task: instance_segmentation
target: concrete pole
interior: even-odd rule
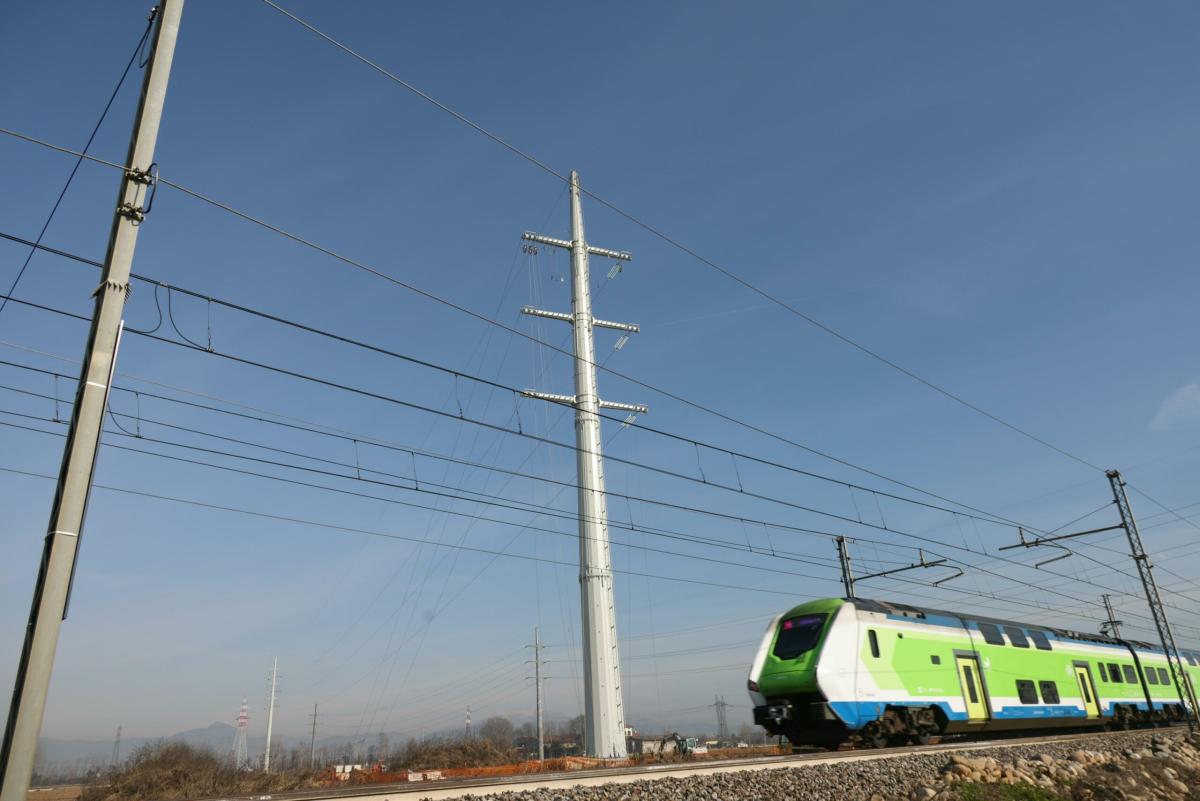
[[[123,307],[129,291],[129,277],[140,223],[146,217],[141,207],[150,182],[149,178],[184,0],[162,0],[152,52],[145,73],[134,129],[122,177],[101,280],[95,291],[95,307],[34,593],[0,754],[0,801],[24,801],[30,784],[61,625],[66,616],[79,541],[95,465],[109,386],[115,367]]]
[[[614,598],[603,470],[599,396],[597,390],[593,330],[594,319],[591,308],[588,250],[583,221],[578,172],[571,171],[571,221],[572,287],[574,328],[575,388],[583,653],[585,693],[585,746],[587,755],[602,758],[624,758],[626,754]]]
[[[318,705],[314,703],[314,711],[312,715],[312,723],[310,743],[310,770],[315,767],[315,739],[317,724]]]
[[[543,681],[541,672],[542,664],[540,649],[540,632],[536,626],[534,641],[536,700],[536,720],[538,747],[538,761],[544,761],[545,757],[543,717]]]
[[[264,773],[270,773],[271,751],[273,732],[273,718],[276,698],[277,668],[278,659],[275,657],[271,676],[267,723],[266,742],[264,756]]]

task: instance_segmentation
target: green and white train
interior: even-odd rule
[[[1195,687],[1200,685],[1200,653],[1183,650],[1183,675],[1174,678],[1163,649],[1149,644],[1023,623],[861,599],[825,599],[802,604],[772,620],[751,667],[748,684],[756,723],[798,745],[833,747],[848,740],[870,746],[924,743],[941,734],[981,734],[1035,729],[1161,725],[1184,719],[1196,705]]]

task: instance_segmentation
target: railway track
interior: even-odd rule
[[[395,799],[449,799],[464,796],[536,789],[562,789],[674,777],[679,778],[729,772],[779,769],[809,765],[892,759],[908,756],[988,750],[1002,750],[1041,744],[1079,743],[1085,748],[1087,742],[1121,735],[1113,732],[1086,732],[989,740],[958,740],[920,746],[816,752],[762,757],[587,769],[563,772],[521,775],[501,778],[483,778],[342,787],[253,796],[231,796],[203,801],[389,801]],[[1130,735],[1145,734],[1147,731],[1132,731]]]

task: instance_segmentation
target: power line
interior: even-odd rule
[[[450,548],[514,559],[544,563],[562,567],[577,568],[576,563],[464,545],[453,545],[426,539],[265,512],[96,483],[93,488],[129,495],[177,503],[202,508],[315,527],[445,548]],[[792,597],[794,592],[719,583],[682,577],[666,576],[615,568],[616,573],[673,582],[725,589],[781,595]],[[109,447],[135,451],[219,469],[245,472],[222,466],[209,464],[113,445]],[[41,479],[54,480],[51,476],[24,470],[0,466],[0,471]],[[312,488],[330,490],[331,488],[299,482],[287,481]],[[364,495],[364,497],[396,503],[395,500]],[[257,474],[265,478],[277,478],[263,474]],[[58,435],[54,431],[41,433]],[[819,580],[826,580],[819,577],[807,577]],[[347,492],[343,490],[331,490],[337,492]]]
[[[483,498],[531,507],[504,507],[574,520],[578,515],[552,507],[420,479],[418,475],[408,476],[352,463],[343,462],[158,420],[144,416],[109,411],[111,418],[122,417],[189,433],[329,464],[364,473],[381,475],[415,483],[413,487],[364,478],[360,475],[348,475],[294,465],[286,465],[295,469],[348,479],[359,480],[405,490],[421,491],[455,500],[463,500],[480,503],[479,498],[462,497],[426,489],[430,487],[453,489]],[[805,558],[791,551],[744,546],[663,528],[613,520],[611,526],[627,530],[680,539],[706,545],[796,561],[819,566],[826,566],[834,560],[812,556]],[[836,536],[830,532],[787,525],[663,500],[608,491],[608,495],[629,501],[712,517],[729,521],[768,527],[786,531],[824,537]],[[578,488],[572,482],[515,471],[495,465],[468,461],[423,450],[417,450],[423,457],[463,464],[489,472],[497,472],[568,488]],[[162,440],[127,430],[113,419],[120,431],[112,433],[146,441],[189,448],[229,457],[248,459],[277,465],[281,463]],[[53,396],[0,384],[0,388],[40,399],[58,401]],[[118,390],[169,401],[178,400],[164,396],[113,386]],[[59,422],[54,419],[34,416],[0,409],[0,413],[12,414],[45,422]],[[298,427],[302,430],[352,441],[351,437]],[[184,404],[222,413],[226,410],[180,400]],[[380,446],[406,453],[415,452],[402,446]],[[36,368],[25,368],[41,373],[58,374]],[[24,367],[4,360],[0,360],[0,364]],[[359,441],[376,444],[364,439]],[[270,423],[275,421],[257,419]]]
[[[663,231],[593,192],[583,189],[585,194],[631,223],[804,321],[898,372],[955,402],[1065,457],[1101,473],[1102,468],[1045,440],[1005,420],[888,358],[778,298],[713,260],[704,256]],[[569,181],[568,177],[388,70],[270,0],[261,1],[339,49],[496,143],[545,172],[564,182]],[[759,433],[775,436],[756,427]]]
[[[462,420],[573,450],[573,446],[483,421],[477,421],[389,396],[345,385],[286,369],[212,350],[208,350],[150,334],[141,335],[187,349],[195,350],[241,363],[342,390],[455,419]],[[850,523],[899,535],[918,541],[978,555],[978,551],[884,525],[877,524],[755,493],[740,492],[735,488],[709,483],[688,475],[610,456],[610,460],[619,461],[681,479],[761,499]],[[14,298],[16,302],[70,317],[80,317],[73,313]],[[1083,603],[1088,601],[1043,586],[1022,582],[1027,586]],[[963,563],[986,574],[1011,579],[1003,574],[967,563]],[[1088,581],[1084,583],[1117,595],[1118,590]],[[991,556],[997,560],[1023,567],[1029,566],[1021,561]],[[1064,579],[1072,580],[1071,576],[1047,570],[1042,572]],[[858,541],[867,541],[856,536]]]
[[[814,479],[828,482],[902,502],[999,525],[1022,527],[1037,533],[1037,528],[913,487],[914,490],[987,516],[983,517],[858,484],[753,455],[676,433],[602,414],[607,420],[728,456],[733,460],[739,459]],[[519,388],[339,334],[263,311],[162,282],[136,273],[135,278],[167,290],[169,300],[173,291],[279,324],[420,366],[516,395],[522,392]],[[183,343],[159,337],[152,337],[161,341],[190,346],[195,350],[216,353],[211,346],[201,346],[188,339],[175,327]],[[95,265],[99,263],[58,249],[44,248],[58,255],[80,262]],[[13,298],[18,302],[48,311],[71,315],[60,310]],[[0,232],[0,238],[26,243],[24,239]],[[879,476],[888,482],[911,486],[885,476]],[[129,330],[144,336],[152,335],[153,331]],[[728,489],[733,487],[702,480],[703,484],[710,484]],[[797,444],[801,448],[812,450],[807,446]]]
[[[30,250],[8,289],[8,295],[12,295],[20,282],[67,193],[77,173],[97,135],[129,73],[143,48],[153,28],[153,22],[157,14],[157,6],[149,14],[146,27],[132,53],[78,157],[60,191],[35,241],[28,243]],[[3,313],[8,301],[7,297],[0,299],[0,313]]]
[[[155,180],[193,198],[318,252],[485,323],[505,330],[512,334],[573,358],[574,354],[511,326],[428,291],[407,283],[376,268],[337,252],[159,175]],[[601,364],[596,364],[597,369],[705,413],[818,456],[903,487],[981,514],[989,514],[971,505],[956,501],[931,491],[829,454],[777,433],[770,431]],[[0,128],[1,133],[67,154],[81,155],[75,151],[8,129]],[[87,155],[90,160],[112,167],[120,167],[110,162]]]
[[[232,467],[150,451],[110,443],[109,447],[120,450],[152,456],[169,460],[241,474],[309,488],[318,489],[346,495],[400,505],[430,510],[435,508],[406,501],[321,485]],[[480,515],[450,510],[444,510],[445,514],[466,517],[506,525],[518,526],[535,530],[539,530],[563,536],[569,536],[573,537],[577,535],[550,529],[528,526],[496,518],[490,518]],[[388,535],[375,532],[366,531],[362,533],[371,533],[381,536],[390,536],[394,538],[452,548],[461,547],[465,550],[475,550],[503,556],[502,552],[471,548],[464,546],[457,546],[426,540],[402,537],[398,535]],[[1001,577],[1014,583],[1037,589],[1038,586],[1013,577],[980,568],[965,562],[958,562],[963,566]],[[0,422],[0,425],[49,435],[62,436],[56,432],[50,432],[6,422]],[[1049,588],[1042,587],[1044,591],[1081,603],[1090,603],[1089,601]],[[998,600],[1006,600],[997,596],[974,593],[956,588],[944,588],[960,594],[988,597]],[[677,579],[683,582],[722,587],[728,587],[733,586],[687,579]],[[639,550],[656,551],[661,550],[625,543],[617,543],[618,546],[635,548]],[[834,580],[828,577],[808,576],[792,572],[792,574],[816,580],[833,582]],[[1101,589],[1108,590],[1116,594],[1124,594],[1110,588],[1090,582],[1084,582]],[[1044,606],[1027,604],[1013,599],[1007,599],[1011,602],[1044,610]],[[654,577],[650,574],[640,573],[633,571],[617,571],[635,575]],[[778,594],[790,595],[792,593],[765,590],[760,591]],[[928,584],[911,580],[906,582],[922,586],[929,586]],[[788,573],[791,571],[780,571],[761,567],[756,569]],[[547,561],[531,557],[520,556],[517,558],[530,559],[537,561]],[[689,557],[708,561],[715,561],[693,555]],[[689,556],[673,552],[660,551],[666,553],[684,556]],[[149,493],[139,493],[152,497],[160,497]],[[668,580],[677,580],[672,577],[658,577]],[[727,564],[732,564],[721,560],[714,560]],[[740,588],[754,591],[756,588]],[[560,564],[571,564],[566,562],[556,562]],[[746,566],[736,563],[731,563],[737,566]],[[1069,575],[1060,577],[1070,579]],[[130,490],[131,494],[140,494]],[[1024,566],[1022,563],[1015,563]]]

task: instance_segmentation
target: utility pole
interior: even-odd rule
[[[310,770],[315,768],[315,740],[317,727],[318,709],[318,705],[314,702],[314,710],[312,714],[312,722],[310,742]]]
[[[1114,638],[1120,639],[1120,627],[1124,621],[1116,619],[1109,594],[1102,594],[1102,601],[1106,611],[1107,619],[1101,626],[1101,633]]]
[[[273,718],[276,700],[276,691],[278,674],[277,670],[278,660],[275,656],[270,682],[270,689],[268,701],[268,714],[267,723],[266,742],[264,754],[264,773],[270,773],[271,752],[273,732]]]
[[[645,406],[600,400],[597,387],[593,328],[598,327],[616,329],[626,334],[637,333],[639,326],[600,320],[592,315],[590,288],[589,254],[629,262],[631,254],[591,246],[586,242],[578,172],[572,171],[570,178],[570,205],[571,238],[570,242],[527,232],[523,239],[570,250],[572,270],[572,314],[524,308],[523,313],[573,324],[575,394],[570,396],[528,391],[526,396],[564,404],[575,408],[584,686],[585,696],[585,749],[588,756],[603,758],[624,758],[627,754],[624,725],[620,670],[603,467],[600,409],[613,409],[635,414],[648,412]]]
[[[534,653],[534,658],[533,662],[535,670],[536,724],[538,747],[538,761],[545,761],[543,715],[543,683],[540,635],[539,629],[535,626],[534,633],[534,642],[532,646]]]
[[[25,801],[31,778],[61,625],[67,614],[76,557],[99,446],[100,435],[122,327],[122,310],[129,291],[129,277],[140,223],[146,218],[142,202],[153,179],[150,173],[184,0],[162,0],[129,148],[117,200],[101,280],[94,293],[95,306],[30,611],[0,753],[0,801]]]
[[[120,757],[120,747],[122,735],[122,725],[118,724],[114,741],[113,751],[109,767],[116,768],[119,763]]]
[[[464,741],[468,741],[472,739],[473,732],[472,732],[471,709],[469,705],[466,707],[464,727]]]
[[[851,561],[846,544],[846,537],[839,535],[835,538],[841,570],[841,578],[847,598],[852,600],[856,598],[855,593],[854,578],[851,569]]]
[[[1172,677],[1180,698],[1185,707],[1189,729],[1194,731],[1196,727],[1197,703],[1191,684],[1187,681],[1182,662],[1153,573],[1153,566],[1145,552],[1135,518],[1125,490],[1126,485],[1117,469],[1106,471],[1121,520],[1121,525],[1127,534],[1132,556],[1137,566],[1155,626],[1167,658]]]

